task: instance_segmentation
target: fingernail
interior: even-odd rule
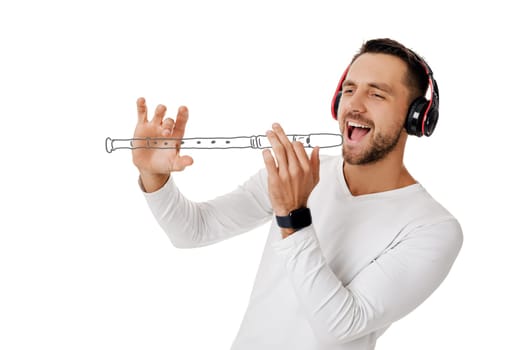
[[[162,132],[163,137],[164,136],[168,136],[170,135],[170,131],[168,129],[164,129]]]

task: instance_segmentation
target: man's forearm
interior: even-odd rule
[[[201,202],[195,202],[188,199],[183,195],[170,177],[164,182],[153,183],[154,187],[161,185],[158,190],[150,193],[144,193],[145,197],[152,212],[157,221],[169,237],[174,246],[181,248],[194,248],[215,243],[245,232],[265,223],[272,218],[272,209],[265,190],[266,177],[264,172],[258,172],[255,176],[233,191],[209,201]],[[164,179],[152,179],[155,181]]]

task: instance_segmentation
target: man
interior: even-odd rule
[[[235,191],[205,203],[195,203],[185,199],[170,177],[172,171],[181,171],[193,162],[192,157],[179,155],[181,150],[133,149],[133,160],[140,173],[140,182],[152,212],[175,246],[189,248],[212,244],[249,230],[270,220],[272,224],[248,307],[232,349],[374,349],[377,338],[394,322],[412,311],[430,295],[446,277],[462,245],[462,233],[458,221],[428,194],[403,165],[403,155],[408,133],[430,136],[437,120],[437,86],[427,65],[412,51],[390,38],[367,41],[352,61],[339,84],[333,104],[343,137],[342,156],[319,157],[319,149],[315,148],[309,157],[300,143],[290,143],[281,127],[275,123],[267,133],[273,152],[263,151],[264,168]],[[139,119],[134,137],[183,137],[188,115],[186,107],[179,108],[176,120],[165,118],[165,106],[158,106],[152,119],[148,121],[145,101],[141,97],[137,102]],[[432,90],[430,102],[424,98],[427,89]]]

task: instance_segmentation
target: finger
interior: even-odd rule
[[[310,161],[306,152],[304,146],[301,142],[297,141],[292,143],[293,148],[298,161],[300,165],[304,171],[309,171],[310,167]]]
[[[194,161],[192,157],[188,156],[182,156],[177,158],[176,163],[174,166],[172,170],[178,171],[182,171],[183,170],[188,166],[192,165]]]
[[[272,152],[268,149],[264,149],[262,153],[266,169],[267,169],[268,175],[270,177],[272,177],[277,176],[278,170],[276,165],[275,160],[271,153]]]
[[[298,166],[298,162],[296,154],[291,142],[290,141],[282,128],[279,123],[274,123],[272,126],[274,131],[283,147],[286,152],[286,156],[288,165],[288,167],[294,167]]]
[[[155,111],[152,121],[152,123],[160,125],[161,124],[166,112],[166,107],[163,105],[158,105]]]
[[[183,138],[184,136],[186,126],[189,116],[188,109],[184,106],[180,106],[182,107],[179,107],[176,119],[172,133],[174,137],[179,138]]]
[[[169,137],[172,133],[175,125],[175,121],[171,118],[167,118],[162,121],[162,136],[167,137]]]
[[[141,97],[137,99],[136,106],[137,104],[138,121],[139,123],[143,123],[147,122],[147,108],[145,99],[142,97]]]
[[[277,162],[277,167],[279,171],[283,171],[287,170],[288,166],[287,156],[286,151],[284,147],[277,136],[273,131],[267,131],[266,135],[269,142],[275,155],[275,158]]]
[[[315,147],[312,152],[310,160],[312,173],[314,178],[314,183],[316,184],[319,182],[320,178],[320,158],[319,153],[320,149],[319,147]]]
[[[292,145],[290,141],[282,128],[279,123],[274,123],[272,126],[273,131],[274,131],[282,145],[283,145],[288,152],[293,151]]]

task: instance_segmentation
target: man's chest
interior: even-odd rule
[[[346,286],[360,271],[375,259],[396,244],[400,237],[403,237],[407,222],[400,219],[396,213],[397,209],[395,203],[374,203],[374,201],[363,201],[341,200],[334,196],[332,202],[325,199],[326,192],[321,195],[317,192],[318,196],[323,198],[316,198],[316,192],[311,195],[309,206],[312,212],[313,222],[322,251],[325,258],[332,269]]]

